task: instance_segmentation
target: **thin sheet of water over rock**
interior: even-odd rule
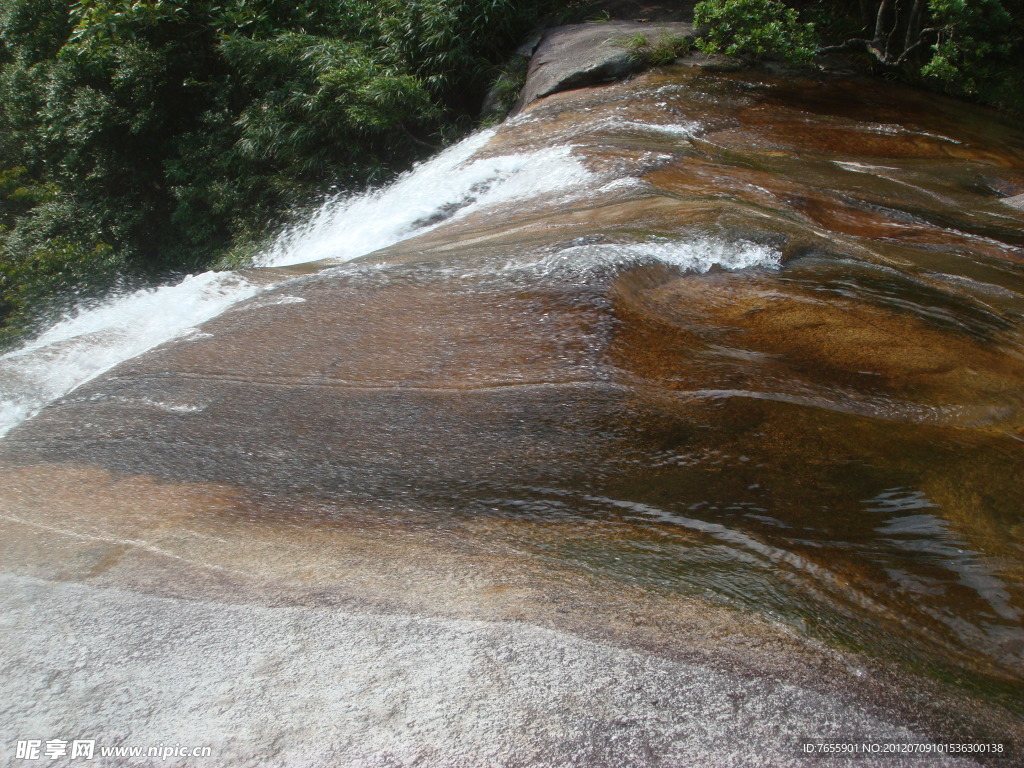
[[[1003,201],[1024,192],[1024,133],[991,114],[894,86],[756,72],[713,75],[679,65],[619,85],[555,94],[446,159],[435,211],[409,176],[410,206],[377,230],[360,224],[388,194],[340,204],[282,242],[266,264],[329,258],[304,268],[264,266],[245,276],[253,291],[199,326],[80,385],[0,440],[7,619],[10,699],[9,729],[87,728],[115,722],[134,741],[180,741],[197,732],[240,765],[274,751],[280,764],[582,765],[799,764],[794,738],[820,736],[1021,738],[1024,684],[1024,213]],[[141,692],[136,706],[106,690],[117,677],[190,680]],[[86,670],[74,655],[119,634],[129,638]],[[49,623],[67,628],[68,643],[42,638]],[[46,681],[71,668],[67,697]],[[136,648],[139,654],[121,674],[115,660]],[[196,726],[209,706],[222,714]]]

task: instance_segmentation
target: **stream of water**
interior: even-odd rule
[[[422,534],[433,546],[472,541],[491,556],[567,569],[607,585],[677,596],[752,615],[829,646],[883,660],[1019,713],[1024,671],[1024,215],[1002,201],[1024,190],[1024,133],[998,118],[912,91],[748,73],[717,75],[679,69],[646,75],[635,82],[553,97],[499,128],[476,133],[378,191],[329,200],[309,221],[282,234],[248,271],[193,275],[175,284],[122,295],[72,314],[0,360],[0,458],[23,471],[108,472],[95,491],[132,500],[129,512],[101,512],[74,534],[112,541],[111,552],[81,556],[101,573],[141,540],[161,557],[306,589],[298,562],[328,583],[348,531],[380,525],[401,542]],[[181,498],[217,498],[168,520],[154,545],[144,521],[178,507],[133,476],[173,484]],[[53,509],[64,509],[63,491],[49,491]],[[132,530],[107,540],[96,531]],[[381,554],[372,567],[403,559]]]

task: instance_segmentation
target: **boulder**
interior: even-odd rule
[[[531,61],[526,82],[513,113],[517,112],[535,100],[559,92],[621,79],[644,69],[647,65],[630,52],[628,41],[638,33],[643,33],[651,43],[663,36],[681,37],[692,41],[694,34],[693,25],[686,23],[653,23],[612,21],[610,22],[577,24],[554,28],[542,39]]]
[[[1020,194],[1014,196],[1003,198],[1001,202],[1021,210],[1024,210],[1024,194]]]

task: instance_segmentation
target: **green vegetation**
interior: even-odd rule
[[[688,38],[663,32],[652,42],[644,32],[639,32],[625,40],[625,46],[629,52],[631,59],[646,66],[659,66],[668,64],[689,51],[691,43]]]
[[[813,57],[816,49],[813,24],[798,22],[798,11],[788,7],[779,0],[703,0],[694,9],[694,24],[707,29],[695,44],[701,51],[760,59],[770,55],[792,62],[807,61]]]
[[[285,216],[332,190],[378,183],[468,128],[500,61],[557,0],[0,0],[0,340],[30,326],[59,297],[100,291],[120,274],[141,278],[197,269],[245,253],[282,223]]]
[[[1016,0],[930,0],[927,13],[922,12],[916,21],[911,22],[906,36],[908,57],[915,53],[914,45],[931,41],[922,57],[921,75],[927,79],[942,84],[951,92],[978,97],[983,101],[1007,110],[1024,112],[1024,3]],[[893,22],[898,34],[901,24],[909,23],[898,14]]]
[[[493,125],[499,123],[507,117],[514,107],[527,80],[529,64],[529,59],[523,56],[517,55],[500,67],[498,76],[494,81],[482,107],[480,118],[483,125]]]
[[[755,58],[773,57],[789,61],[807,61],[816,53],[842,53],[862,56],[873,68],[956,95],[966,97],[1011,112],[1024,113],[1024,0],[786,0],[705,0],[694,7],[695,22],[707,28],[696,44],[701,50]]]
[[[825,52],[857,52],[866,56],[877,67],[958,95],[972,98],[1008,111],[1024,112],[1024,2],[1017,0],[866,0],[857,3],[819,0],[808,7],[811,13],[832,18],[822,26],[832,44],[825,48]],[[843,25],[850,31],[840,34],[838,28]]]

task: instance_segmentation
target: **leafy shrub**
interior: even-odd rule
[[[933,25],[939,28],[938,36],[930,49],[931,57],[921,69],[921,75],[953,93],[978,97],[994,105],[1019,111],[1024,110],[1024,68],[1020,63],[1024,50],[1024,21],[1021,13],[1011,14],[1000,0],[932,0],[929,4]]]
[[[777,56],[791,62],[807,61],[812,58],[816,50],[813,24],[798,22],[798,12],[778,0],[704,0],[695,6],[694,19],[696,25],[707,28],[706,33],[696,41],[697,47],[704,52],[743,56],[759,59],[769,56]]]
[[[691,43],[688,38],[663,31],[652,43],[644,32],[639,32],[626,40],[625,44],[630,54],[631,59],[647,66],[659,66],[672,63],[675,59],[689,51]]]
[[[498,75],[493,82],[481,110],[481,122],[486,125],[493,125],[500,122],[506,118],[515,106],[526,83],[529,69],[529,59],[523,56],[517,55],[500,67]]]

